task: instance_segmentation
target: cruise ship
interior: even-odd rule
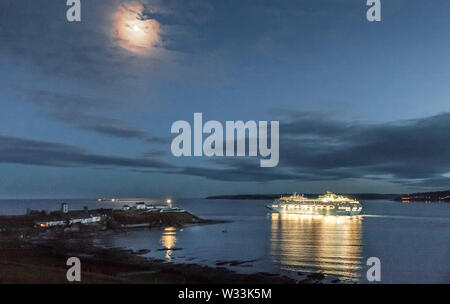
[[[290,214],[321,215],[356,215],[360,213],[362,209],[361,205],[358,201],[339,195],[328,192],[324,195],[321,195],[317,198],[308,198],[302,195],[295,193],[293,195],[279,198],[274,201],[270,204],[265,206],[269,209],[274,212]]]

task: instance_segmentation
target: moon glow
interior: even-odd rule
[[[144,8],[141,3],[131,2],[119,6],[118,10],[114,13],[114,24],[113,26],[115,35],[118,39],[118,44],[125,49],[136,54],[146,54],[159,40],[159,33],[160,25],[156,20],[143,18],[142,15]]]

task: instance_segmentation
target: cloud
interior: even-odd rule
[[[321,119],[306,119],[302,116],[293,119],[287,124],[280,127],[282,135],[280,157],[284,165],[300,171],[312,171],[317,173],[333,171],[342,176],[356,177],[363,177],[371,175],[389,175],[391,181],[406,179],[421,179],[424,185],[427,181],[442,175],[450,169],[450,160],[447,156],[450,152],[450,113],[443,113],[438,115],[417,119],[377,124],[351,123],[335,119],[329,116]]]
[[[167,151],[165,151],[158,149],[152,149],[148,151],[147,151],[144,153],[143,154],[144,157],[160,157],[165,156],[167,155]]]
[[[0,163],[8,163],[30,165],[55,166],[60,167],[116,167],[139,168],[150,168],[162,170],[172,169],[173,166],[165,162],[148,158],[133,158],[92,154],[83,149],[69,145],[60,144],[51,142],[39,141],[14,137],[0,136]]]
[[[9,86],[8,89],[13,89],[16,94],[38,106],[39,111],[48,117],[82,130],[89,131],[113,137],[125,139],[135,139],[144,141],[148,143],[165,144],[169,143],[171,139],[152,135],[150,132],[135,127],[126,122],[119,119],[105,117],[94,113],[101,109],[104,112],[111,108],[118,107],[119,103],[111,99],[99,98],[58,92],[46,90],[37,90],[21,88],[16,86]]]
[[[0,35],[2,39],[2,46],[0,52],[12,59],[14,64],[18,66],[36,66],[45,73],[59,78],[74,79],[85,83],[108,84],[115,82],[132,84],[135,79],[145,75],[148,79],[157,74],[161,78],[165,70],[170,70],[170,61],[160,64],[164,59],[171,58],[172,53],[165,50],[164,43],[160,43],[151,50],[145,60],[120,47],[120,40],[115,35],[114,26],[114,14],[123,2],[119,0],[105,1],[82,1],[82,11],[81,22],[67,22],[65,13],[68,8],[65,1],[56,2],[51,0],[31,1],[16,1],[8,0],[0,2],[0,12],[5,12],[0,19]],[[149,73],[150,68],[153,73]]]
[[[159,31],[160,33],[160,26],[159,22],[151,18],[147,15],[144,15],[144,6],[140,3],[135,1],[132,1],[121,4],[114,15],[114,33],[118,40],[120,46],[134,53],[144,55],[150,51],[156,44],[160,42]]]
[[[135,139],[144,141],[148,143],[166,144],[170,142],[169,138],[154,136],[148,132],[131,126],[120,120],[111,118],[89,115],[89,114],[62,112],[52,113],[53,117],[63,122],[84,130],[90,131],[109,136],[126,139]]]
[[[242,159],[238,158],[224,159],[214,158],[206,160],[211,164],[207,167],[185,166],[179,173],[187,175],[200,176],[210,179],[225,181],[264,181],[287,180],[312,181],[337,180],[356,178],[364,178],[370,180],[383,180],[415,187],[445,187],[449,185],[450,178],[445,176],[450,170],[450,132],[450,112],[423,118],[387,123],[372,124],[359,122],[348,122],[337,119],[323,113],[296,112],[280,120],[280,165],[275,168],[260,168],[255,158]]]
[[[281,180],[312,181],[329,181],[356,178],[360,179],[389,181],[413,188],[440,188],[449,186],[450,155],[450,113],[443,113],[438,115],[393,123],[367,124],[345,122],[331,118],[313,122],[316,127],[303,125],[313,121],[295,115],[280,125],[280,166],[273,168],[261,168],[257,158],[202,158],[208,164],[204,166],[186,165],[193,159],[186,159],[178,166],[155,159],[160,155],[160,151],[152,151],[140,158],[109,156],[92,154],[84,150],[73,146],[4,136],[0,136],[0,162],[34,165],[75,167],[125,167],[135,172],[146,173],[163,173],[203,177],[207,179],[230,182],[267,182]],[[338,126],[336,130],[329,126]],[[124,136],[130,137],[125,131]]]
[[[235,182],[265,182],[277,180],[289,180],[302,178],[302,175],[288,172],[281,168],[273,168],[262,170],[259,165],[259,162],[254,159],[235,159],[231,160],[213,161],[215,163],[211,166],[205,167],[185,167],[176,173],[179,174],[203,177],[213,180]],[[220,163],[220,167],[216,166]]]
[[[393,174],[399,177],[422,177],[427,174],[443,172],[450,166],[450,161],[447,155],[450,151],[450,135],[447,131],[450,126],[450,113],[444,113],[439,115],[418,119],[381,124],[369,124],[355,123],[351,124],[330,118],[331,122],[316,122],[317,127],[305,132],[304,124],[309,124],[309,121],[300,119],[288,125],[292,126],[297,124],[286,133],[282,129],[284,147],[285,161],[292,166],[307,167],[318,169],[359,168],[370,172],[388,174]],[[343,127],[339,127],[333,130],[329,130],[329,126],[334,124]],[[291,141],[292,138],[297,138],[300,140]]]

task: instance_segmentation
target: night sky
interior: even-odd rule
[[[366,21],[366,0],[252,1],[162,1],[118,1],[82,0],[82,22],[68,22],[66,0],[1,0],[0,6],[0,198],[114,197],[163,196],[198,197],[217,194],[299,192],[309,193],[327,191],[397,193],[450,188],[450,2],[446,0],[421,1],[411,0],[382,0],[382,23]],[[175,135],[170,133],[171,124],[179,119],[193,123],[193,112],[202,112],[204,120],[280,120],[280,162],[276,168],[259,168],[259,157],[177,158],[171,155],[170,144]],[[142,36],[138,29],[126,26],[131,15],[141,26],[153,29],[150,36]]]

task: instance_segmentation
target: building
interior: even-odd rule
[[[143,202],[139,202],[135,204],[135,208],[138,210],[145,210],[147,207],[145,203]]]
[[[91,224],[100,222],[105,219],[101,217],[103,216],[97,215],[88,215],[84,216],[79,216],[65,220],[57,219],[45,221],[40,221],[36,222],[37,227],[45,228],[61,226],[66,226],[79,223],[82,224]]]
[[[99,222],[102,220],[100,216],[88,216],[90,217],[80,218],[70,219],[69,224],[81,223],[82,224],[90,224],[94,223]]]
[[[50,227],[62,226],[66,225],[66,221],[59,220],[55,220],[53,221],[37,222],[37,224],[38,226],[43,228]]]

